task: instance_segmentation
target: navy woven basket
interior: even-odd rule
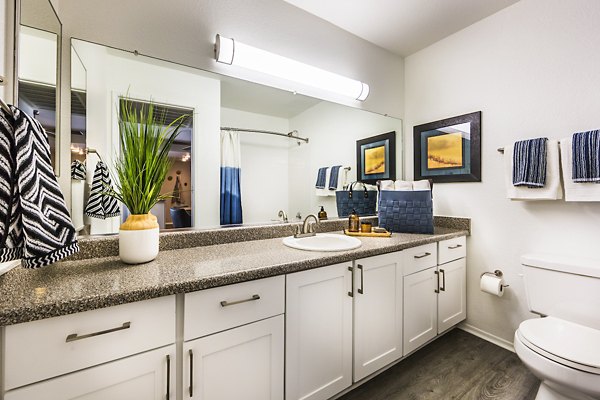
[[[379,192],[379,209],[378,214],[379,226],[384,228],[391,232],[433,234],[433,213],[432,194],[430,190],[416,191],[391,191],[383,190]]]
[[[359,216],[373,216],[377,215],[376,207],[377,205],[377,190],[368,191],[363,183],[363,190],[353,190],[354,185],[361,182],[355,182],[350,185],[349,190],[345,191],[336,191],[336,202],[338,214],[338,217],[348,217],[354,209]]]

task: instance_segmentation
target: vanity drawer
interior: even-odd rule
[[[404,276],[412,274],[437,265],[437,243],[433,243],[429,244],[423,245],[417,247],[406,249],[401,252],[404,254]]]
[[[175,342],[175,296],[168,296],[159,298],[42,320],[9,326],[5,327],[5,390],[11,389],[60,375],[170,344]]]
[[[185,294],[184,331],[184,340],[189,340],[204,336],[284,313],[285,285],[284,275],[194,292]]]
[[[466,239],[465,235],[460,237],[446,240],[439,242],[438,254],[439,260],[438,264],[444,264],[448,262],[462,258],[466,257]]]

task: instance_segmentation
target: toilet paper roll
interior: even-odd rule
[[[501,297],[503,296],[504,292],[504,280],[501,278],[491,274],[485,274],[481,277],[480,284],[480,289],[484,292]]]

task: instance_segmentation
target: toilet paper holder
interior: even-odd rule
[[[496,270],[492,272],[490,271],[483,272],[480,277],[480,278],[484,276],[485,275],[494,275],[497,277],[502,278],[503,276],[503,272],[500,270]],[[503,288],[509,287],[511,285],[505,284],[507,285],[502,285]]]

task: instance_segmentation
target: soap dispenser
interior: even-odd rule
[[[360,226],[360,220],[358,214],[357,214],[355,209],[353,209],[351,214],[349,216],[349,226],[348,231],[351,232],[359,232]]]
[[[324,206],[320,206],[321,208],[321,209],[318,213],[318,219],[321,220],[327,220],[328,218],[327,213],[324,209]]]

